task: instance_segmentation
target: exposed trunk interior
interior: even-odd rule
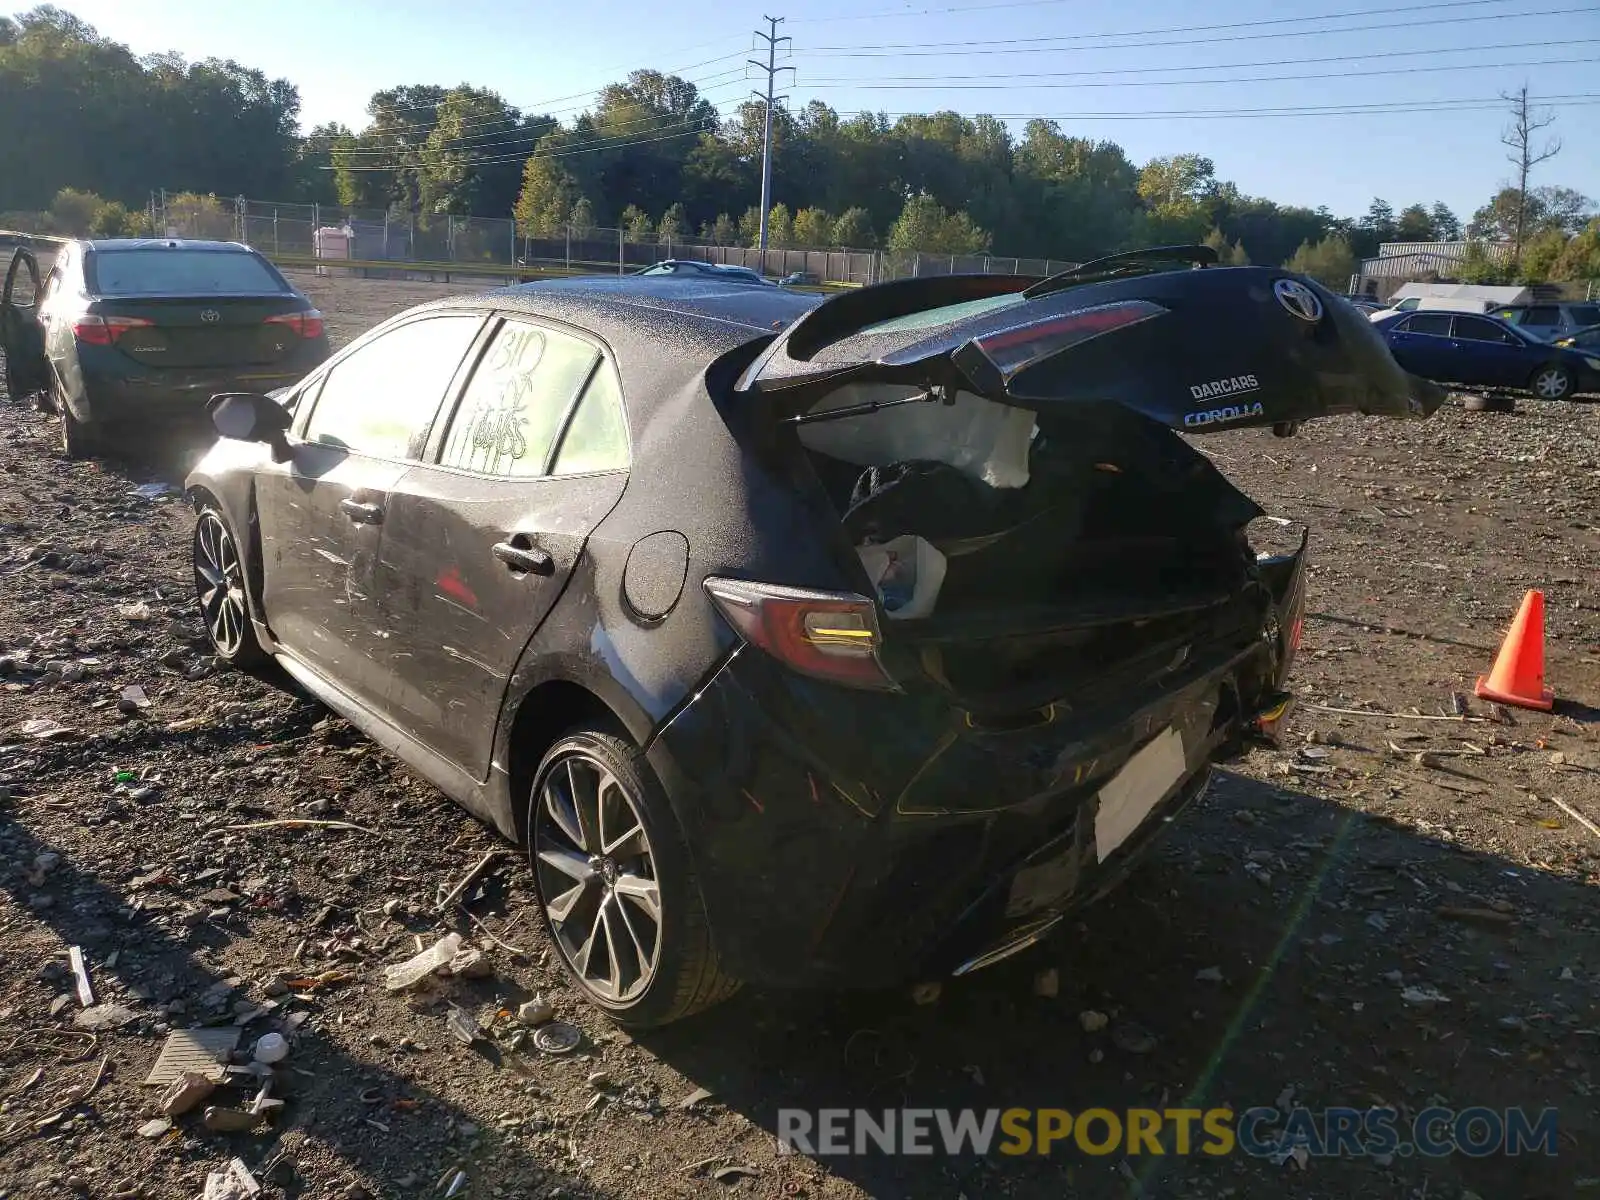
[[[914,404],[798,427],[798,435],[839,516],[841,529],[875,585],[873,548],[921,538],[943,557],[943,576],[927,614],[897,619],[894,594],[879,585],[885,639],[898,671],[912,670],[997,718],[1070,695],[1075,680],[1093,681],[1100,696],[1245,645],[1258,634],[1270,598],[1243,530],[1262,511],[1171,429],[1113,402],[1038,413],[965,395],[952,404]],[[830,395],[816,410],[861,403],[869,388],[853,387]]]

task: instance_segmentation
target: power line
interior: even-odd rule
[[[1483,64],[1469,64],[1391,68],[1368,71],[1346,71],[1330,73],[1265,76],[1248,76],[1214,79],[1121,82],[1117,81],[1037,82],[1020,85],[1008,83],[985,84],[971,83],[948,84],[940,81],[951,77],[928,77],[932,84],[950,90],[1011,90],[1017,87],[1060,89],[1122,87],[1166,87],[1267,82],[1301,82],[1325,79],[1340,79],[1405,74],[1587,64],[1600,61],[1595,58],[1566,58]],[[812,80],[815,85],[843,86],[855,90],[927,90],[929,84],[911,83],[891,83],[879,84],[850,79]]]
[[[479,166],[502,162],[525,161],[532,159],[559,159],[609,149],[618,149],[688,136],[694,136],[710,130],[709,122],[694,122],[691,127],[678,132],[645,138],[623,139],[596,139],[593,143],[576,148],[542,153],[536,152],[529,154],[515,153],[475,158],[470,165]],[[326,170],[371,171],[390,171],[402,169],[414,169],[419,163],[392,163],[387,165],[332,166],[320,168]]]
[[[809,24],[817,24],[916,16],[923,16],[992,11],[1028,7],[1042,7],[1075,2],[1077,0],[1005,0],[1001,3],[913,10],[892,10],[842,16],[796,19]],[[1221,25],[1191,26],[1152,30],[1138,30],[1077,35],[1085,39],[1160,34],[1305,22],[1353,16],[1376,16],[1392,10],[1384,8],[1364,9],[1304,16],[1260,19]],[[1424,11],[1440,9],[1455,9],[1517,2],[1517,0],[1440,0],[1434,3],[1409,6],[1406,11]]]
[[[1243,117],[1392,115],[1413,112],[1438,112],[1502,110],[1505,102],[1499,97],[1406,101],[1398,101],[1320,106],[1294,106],[1224,109],[1194,109],[1119,111],[1089,111],[1050,114],[1004,113],[975,114],[1001,121],[1075,121],[1141,119],[1202,119]],[[1600,102],[1600,92],[1541,98],[1538,103],[1552,107],[1586,107]],[[882,115],[895,118],[927,115],[922,112],[890,112]]]
[[[1482,44],[1459,47],[1434,47],[1426,49],[1359,53],[1355,54],[1193,65],[1027,73],[1009,72],[1006,77],[1013,80],[1076,78],[1088,76],[1166,74],[1188,71],[1248,69],[1397,58],[1579,45],[1600,43],[1600,37],[1590,37],[1515,43]],[[942,73],[938,75],[913,76],[874,75],[873,80],[915,82],[967,81],[992,78],[992,74],[960,75]],[[823,79],[817,83],[836,83],[840,81]]]
[[[940,57],[959,55],[986,55],[1060,53],[1132,49],[1136,50],[1242,41],[1332,36],[1343,34],[1489,21],[1503,21],[1514,15],[1518,20],[1596,12],[1592,5],[1517,13],[1443,17],[1412,21],[1393,21],[1331,29],[1291,30],[1261,33],[1238,33],[1206,38],[1185,37],[1166,41],[1144,41],[1092,46],[1043,46],[1038,43],[1069,41],[1092,35],[1053,35],[1014,39],[998,39],[963,42],[889,43],[835,47],[822,46],[796,50],[797,55],[829,58]],[[1004,46],[1016,47],[1012,49],[983,49]]]

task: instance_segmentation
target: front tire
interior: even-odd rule
[[[218,509],[207,505],[199,513],[193,538],[192,559],[197,601],[210,643],[216,656],[233,667],[247,669],[263,665],[268,658],[256,638],[250,618],[241,548]]]
[[[566,975],[593,1004],[619,1025],[640,1029],[663,1026],[723,1001],[739,986],[721,972],[711,941],[705,909],[681,833],[663,789],[640,749],[627,738],[607,729],[582,727],[572,730],[552,745],[538,768],[528,802],[526,826],[530,863],[545,924]]]
[[[1550,364],[1538,369],[1530,381],[1530,388],[1538,398],[1545,400],[1561,400],[1569,396],[1573,390],[1575,381],[1572,372],[1565,367],[1557,364]]]

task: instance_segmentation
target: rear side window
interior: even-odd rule
[[[1521,323],[1535,325],[1558,325],[1560,321],[1560,310],[1554,306],[1537,306],[1526,309],[1521,318]]]
[[[1508,343],[1511,339],[1504,329],[1490,321],[1470,316],[1462,316],[1455,319],[1455,336],[1462,339],[1484,342]]]
[[[458,367],[482,324],[476,316],[442,316],[413,321],[396,327],[360,347],[332,367],[321,386],[305,434],[308,441],[344,448],[361,455],[390,460],[421,460],[435,418]]]
[[[1572,324],[1581,327],[1600,324],[1600,305],[1580,305],[1569,308],[1569,314]]]
[[[1452,317],[1449,313],[1415,313],[1403,325],[1404,332],[1449,337]]]
[[[556,476],[625,469],[629,461],[628,442],[620,388],[614,367],[608,363],[602,363],[592,378],[562,439],[552,471]]]
[[[102,296],[211,295],[283,293],[286,287],[272,269],[255,255],[242,252],[158,249],[99,250],[90,256],[93,290]]]
[[[440,460],[444,466],[495,476],[528,477],[545,475],[549,456],[573,400],[589,379],[601,355],[595,345],[569,334],[517,320],[507,320],[495,335],[473,373],[453,418]]]

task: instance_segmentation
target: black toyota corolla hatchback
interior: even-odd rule
[[[1293,424],[1337,411],[1426,416],[1441,397],[1399,370],[1368,321],[1315,285],[1279,271],[1133,257],[1049,280],[955,276],[887,284],[827,300],[735,285],[630,277],[535,284],[416,308],[378,327],[285,394],[215,399],[219,442],[187,481],[198,512],[193,564],[201,609],[219,655],[238,664],[273,655],[294,679],[527,851],[543,914],[566,972],[594,1003],[624,1025],[661,1025],[725,998],[739,983],[877,985],[980,968],[1029,944],[1109,885],[1154,833],[1205,788],[1210,765],[1273,733],[1289,701],[1283,689],[1302,620],[1305,540],[1259,555],[1245,535],[1261,511],[1174,431]]]
[[[242,388],[267,391],[293,383],[329,356],[322,314],[260,253],[242,244],[168,239],[72,240],[60,246],[41,288],[31,250],[16,252],[0,300],[0,333],[15,395],[37,390],[59,415],[63,451],[76,458],[118,445],[121,440],[166,433],[184,425],[205,425],[204,405],[214,393]],[[19,306],[19,278],[24,270],[32,277],[34,303]]]

